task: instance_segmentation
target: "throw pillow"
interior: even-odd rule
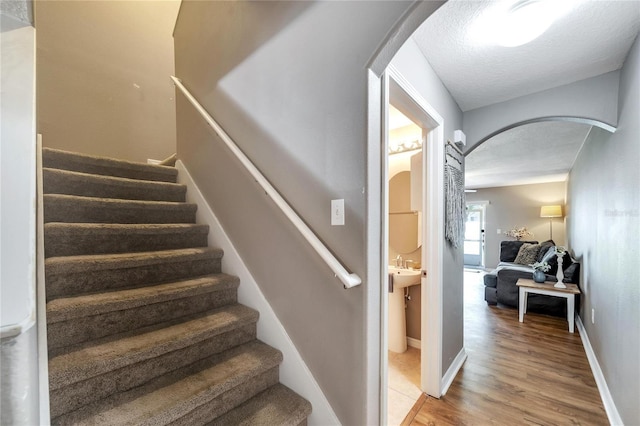
[[[540,262],[547,261],[548,259],[543,260],[543,257],[546,257],[549,252],[549,248],[554,247],[555,247],[555,243],[551,240],[548,240],[541,243],[540,244],[540,250],[538,254],[537,261]],[[555,248],[553,252],[555,253]]]
[[[540,244],[523,244],[518,252],[514,262],[519,264],[528,265],[533,264],[537,259],[538,253],[540,249]]]
[[[541,251],[542,256],[538,255],[538,261],[541,262],[545,262],[550,263],[551,259],[555,259],[557,258],[555,246],[551,246],[553,247],[548,248],[545,253],[542,253],[542,248]],[[557,259],[556,262],[557,264]]]

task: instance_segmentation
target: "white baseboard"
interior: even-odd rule
[[[239,302],[260,312],[260,318],[258,322],[257,335],[260,340],[278,349],[283,353],[284,360],[280,366],[280,382],[287,386],[311,402],[313,410],[308,419],[308,425],[339,425],[340,422],[328,401],[279,320],[225,232],[186,168],[179,159],[175,164],[179,172],[178,177],[178,182],[187,186],[187,201],[197,204],[196,223],[207,224],[210,228],[208,239],[210,246],[222,248],[225,252],[222,261],[223,272],[238,276],[240,280],[238,295]]]
[[[421,349],[421,341],[417,339],[406,336],[407,344],[407,345],[414,348]]]
[[[467,356],[465,349],[463,347],[451,364],[449,368],[442,378],[441,385],[441,396],[445,395],[456,376],[458,372],[466,360]]]
[[[623,425],[623,422],[616,407],[603,374],[592,346],[591,345],[584,325],[579,315],[576,315],[576,324],[595,380],[606,412],[611,425]]]

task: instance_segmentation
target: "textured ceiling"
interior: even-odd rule
[[[571,122],[541,122],[520,126],[503,132],[488,140],[466,157],[465,168],[466,188],[478,188],[500,186],[505,184],[516,185],[560,181],[564,181],[591,127],[587,125]]]
[[[568,13],[557,21],[538,39],[518,47],[504,47],[496,45],[483,45],[471,36],[474,23],[488,10],[498,3],[494,0],[449,0],[430,17],[413,35],[414,40],[462,110],[467,111],[570,83],[620,69],[640,27],[640,0],[616,1],[582,0]],[[466,157],[466,188],[477,188],[560,181],[565,179],[589,130],[589,126],[568,122],[541,122],[518,127],[502,133],[490,139]]]
[[[567,14],[556,22],[540,37],[527,44],[515,48],[478,44],[470,35],[473,23],[496,2],[484,0],[469,1],[451,0],[439,8],[412,36],[433,68],[463,111],[469,110],[574,82],[615,70],[620,69],[640,26],[640,2],[636,0],[626,1],[581,1]]]

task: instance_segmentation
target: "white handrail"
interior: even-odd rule
[[[351,288],[360,285],[362,281],[359,276],[353,273],[349,273],[313,232],[295,212],[276,190],[222,128],[208,113],[204,108],[183,85],[180,79],[170,76],[174,83],[213,129],[231,151],[238,159],[252,176],[261,186],[265,192],[276,204],[289,219],[335,274],[336,277],[343,283],[345,288]]]

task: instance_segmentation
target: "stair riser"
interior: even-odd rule
[[[243,383],[231,389],[209,402],[198,407],[183,417],[171,423],[170,426],[181,426],[202,425],[206,424],[216,417],[220,416],[265,390],[279,382],[279,367],[274,367],[264,373],[254,377],[249,381]]]
[[[79,231],[57,232],[49,232],[45,227],[45,257],[85,255],[119,253],[131,253],[160,250],[168,250],[199,247],[207,247],[207,233],[198,229],[159,233],[111,232],[107,230],[98,230],[94,232]]]
[[[51,417],[54,418],[77,409],[82,406],[100,400],[118,392],[124,392],[162,375],[228,349],[250,341],[256,338],[256,323],[250,323],[230,331],[184,348],[95,377],[57,389],[52,388],[56,385],[51,382],[50,397]]]
[[[226,290],[212,292],[179,299],[175,299],[165,302],[146,305],[130,309],[116,311],[94,316],[78,318],[49,324],[47,328],[48,342],[51,357],[61,352],[51,350],[119,333],[202,312],[237,302],[237,292],[235,288]]]
[[[158,181],[175,183],[177,178],[177,172],[172,168],[159,168],[147,165],[133,165],[107,159],[98,159],[73,154],[43,149],[43,167],[52,168],[110,176],[121,177],[144,180]]]
[[[208,258],[204,259],[159,263],[123,269],[94,270],[89,269],[72,273],[50,273],[51,268],[45,267],[46,275],[47,301],[58,297],[113,290],[123,288],[150,285],[155,283],[175,281],[191,277],[207,275],[221,272],[221,258]]]
[[[83,175],[64,174],[57,171],[43,170],[43,193],[48,194],[63,194],[93,197],[137,200],[183,202],[185,201],[186,187],[162,183],[144,181],[134,182],[111,181],[107,179]]]
[[[44,222],[83,223],[195,223],[195,206],[187,204],[163,205],[157,206],[149,205],[95,202],[90,199],[84,200],[53,198],[45,194],[44,199]]]

